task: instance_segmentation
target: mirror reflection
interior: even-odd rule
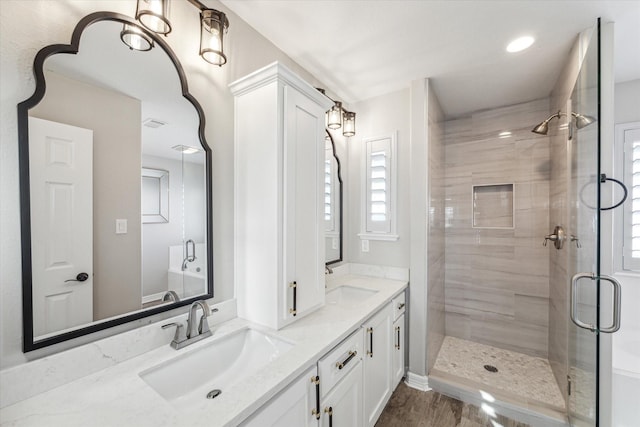
[[[325,264],[332,264],[342,261],[342,188],[341,165],[336,153],[335,143],[331,134],[326,130],[325,143],[324,184],[324,209],[325,231]]]
[[[148,51],[131,50],[120,40],[122,22],[102,21],[89,25],[82,34],[77,55],[55,54],[44,61],[46,92],[41,102],[29,111],[29,165],[30,177],[33,332],[36,340],[179,300],[207,294],[209,287],[207,197],[207,156],[199,138],[199,116],[193,105],[183,97],[180,78],[168,54],[158,45]]]

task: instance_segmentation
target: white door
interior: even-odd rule
[[[30,184],[31,222],[34,337],[88,323],[93,320],[93,274],[92,173],[93,131],[37,118],[29,118]],[[89,276],[84,280],[77,280],[81,272]]]

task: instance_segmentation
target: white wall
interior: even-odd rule
[[[348,181],[345,204],[348,208],[348,232],[346,236],[348,251],[346,261],[356,263],[380,265],[409,268],[410,238],[409,192],[410,183],[409,166],[410,153],[409,110],[409,90],[405,89],[353,104],[349,110],[357,112],[356,135],[348,139]],[[400,238],[396,241],[369,241],[369,252],[363,252],[359,236],[361,221],[362,190],[364,145],[365,138],[389,135],[397,130],[397,232]]]
[[[38,50],[47,45],[59,43],[68,43],[76,23],[87,14],[98,11],[109,11],[132,15],[137,3],[133,0],[32,0],[2,0],[0,10],[0,121],[1,125],[0,134],[0,281],[0,368],[4,368],[90,341],[99,336],[104,336],[168,317],[183,309],[128,324],[121,327],[24,355],[22,351],[21,304],[22,293],[18,163],[17,104],[31,96],[35,88],[32,70],[33,59]],[[197,10],[185,0],[172,2],[171,19],[174,31],[165,39],[176,54],[184,69],[191,94],[200,102],[206,116],[205,135],[213,153],[213,186],[214,284],[216,299],[225,300],[233,297],[233,98],[228,89],[229,83],[276,60],[282,62],[315,86],[325,86],[216,0],[208,0],[207,5],[225,12],[230,22],[229,34],[225,41],[229,63],[222,67],[215,67],[202,60],[198,55],[199,37],[199,15]]]

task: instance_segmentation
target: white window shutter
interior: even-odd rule
[[[631,270],[640,271],[640,129],[629,129],[624,132],[624,180],[628,189],[628,198],[624,205],[624,243],[623,266],[624,270]]]

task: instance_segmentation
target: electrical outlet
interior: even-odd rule
[[[362,252],[369,252],[369,240],[362,240],[361,244],[362,246]]]
[[[338,238],[334,238],[336,237],[332,238],[332,249],[336,250],[337,248],[338,250]]]

